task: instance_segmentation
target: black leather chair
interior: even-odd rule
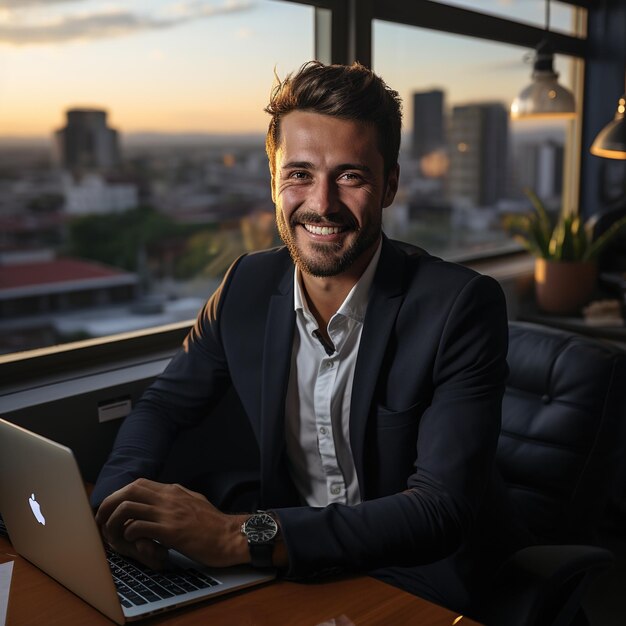
[[[622,272],[626,271],[626,228],[622,227],[618,233],[603,250],[599,257],[598,262],[599,268],[601,272]],[[597,214],[591,217],[588,224],[592,231],[592,237],[594,240],[602,235],[617,221],[626,216],[626,193],[622,198],[616,202],[607,210]]]
[[[580,607],[583,595],[593,576],[610,565],[614,558],[611,552],[601,547],[598,530],[619,466],[626,419],[626,353],[613,346],[566,332],[526,323],[510,323],[509,361],[510,373],[503,403],[503,426],[498,448],[498,464],[518,512],[535,535],[539,544],[516,553],[503,567],[478,616],[486,624],[509,626],[550,626],[588,623]]]

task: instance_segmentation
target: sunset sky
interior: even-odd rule
[[[108,109],[110,125],[123,132],[263,132],[268,118],[263,111],[272,83],[274,66],[281,77],[313,56],[313,8],[275,0],[130,0],[117,2],[102,0],[0,0],[0,136],[44,137],[63,125],[65,109],[84,105]],[[378,22],[374,26],[374,69],[405,98],[406,126],[410,126],[410,92],[437,87],[445,89],[448,104],[474,100],[510,100],[529,80],[531,66],[524,62],[525,49]],[[457,0],[449,2],[544,25],[544,3],[540,0]],[[567,31],[572,10],[553,1],[552,27]],[[556,58],[564,84],[568,83],[568,61]]]

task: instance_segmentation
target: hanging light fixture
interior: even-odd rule
[[[614,119],[603,128],[596,137],[592,145],[590,150],[592,154],[605,158],[626,160],[626,83],[625,85],[625,92],[619,100]]]
[[[567,119],[575,117],[575,103],[573,94],[567,89],[558,83],[558,73],[554,71],[553,65],[554,57],[554,49],[549,36],[550,12],[550,0],[546,0],[546,24],[544,37],[537,47],[535,53],[532,77],[532,83],[521,91],[512,103],[510,111],[512,119]]]

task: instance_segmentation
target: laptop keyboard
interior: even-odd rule
[[[109,564],[121,603],[125,607],[139,606],[155,601],[183,595],[189,592],[219,585],[219,581],[193,568],[187,569],[177,568],[159,572],[146,568],[140,564],[129,560],[107,548],[106,551]],[[6,527],[0,515],[0,535],[8,537]]]
[[[107,557],[121,603],[125,607],[139,606],[151,602],[183,595],[189,592],[209,588],[222,583],[205,574],[195,569],[186,569],[178,568],[159,572],[146,568],[139,564],[129,560],[107,548]]]

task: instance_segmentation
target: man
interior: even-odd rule
[[[158,567],[168,546],[215,567],[244,563],[276,566],[292,577],[309,577],[342,570],[365,571],[458,610],[467,609],[476,591],[476,583],[517,545],[494,468],[506,367],[507,323],[503,294],[494,280],[428,255],[419,249],[389,241],[381,232],[382,211],[392,203],[398,187],[401,104],[397,93],[363,66],[327,66],[311,61],[276,87],[267,110],[271,115],[267,146],[278,229],[287,247],[244,256],[234,263],[216,293],[210,298],[180,350],[122,426],[113,451],[94,489],[94,503],[102,502],[96,517],[106,539],[117,549]],[[258,441],[261,461],[260,507],[271,515],[230,515],[220,512],[203,496],[179,486],[153,482],[177,432],[201,421],[219,398],[234,386]]]

